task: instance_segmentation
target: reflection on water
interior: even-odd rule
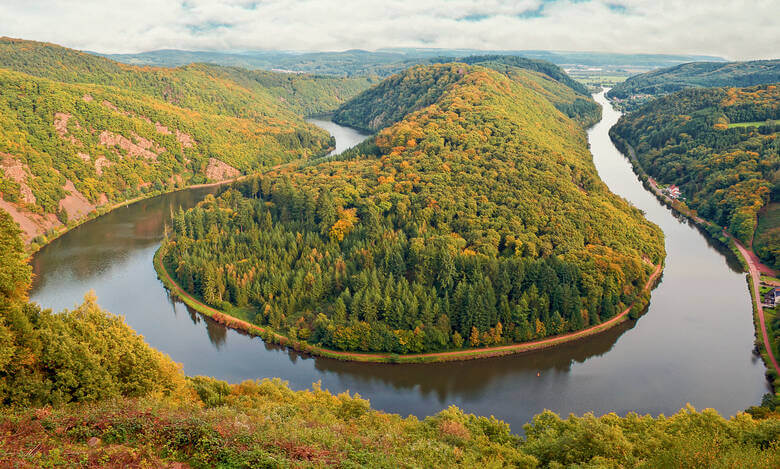
[[[337,155],[359,143],[366,138],[366,135],[355,129],[339,125],[329,120],[325,120],[320,118],[307,118],[306,121],[328,131],[336,139],[335,149],[330,152],[328,156]]]
[[[430,415],[454,403],[470,412],[506,419],[517,432],[533,415],[546,408],[564,414],[638,411],[670,414],[689,402],[698,407],[714,407],[727,416],[759,401],[766,388],[763,364],[752,355],[753,342],[752,313],[744,277],[728,251],[707,241],[700,231],[677,217],[642,187],[629,165],[610,142],[607,131],[620,115],[606,106],[603,121],[588,131],[597,171],[613,191],[630,200],[665,231],[668,256],[661,283],[654,291],[648,312],[636,322],[628,322],[597,335],[548,350],[491,359],[426,365],[393,365],[363,364],[311,357],[263,343],[260,339],[229,330],[194,312],[168,295],[155,273],[151,261],[173,209],[192,206],[215,187],[173,193],[125,207],[83,225],[43,248],[32,261],[36,275],[31,299],[58,310],[77,304],[88,289],[94,289],[103,308],[123,316],[149,343],[183,364],[185,373],[210,375],[233,382],[264,377],[281,377],[298,390],[318,381],[335,393],[350,390],[370,399],[374,407],[401,414]],[[352,130],[335,127],[339,149],[354,145],[364,138]]]

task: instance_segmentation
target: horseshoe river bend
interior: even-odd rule
[[[170,296],[156,274],[152,260],[173,208],[193,206],[207,194],[219,191],[217,187],[192,189],[163,195],[118,209],[73,229],[40,250],[32,259],[35,278],[30,299],[57,311],[80,303],[88,287],[94,289],[102,308],[125,317],[127,322],[153,346],[170,355],[190,375],[209,375],[232,382],[277,376],[298,390],[318,381],[331,392],[353,391],[370,400],[374,408],[404,415],[427,416],[453,404],[480,415],[493,415],[511,424],[515,432],[534,415],[547,408],[563,415],[630,411],[669,415],[689,403],[698,408],[713,407],[726,417],[757,403],[768,390],[762,360],[753,354],[754,329],[748,288],[737,261],[729,251],[714,245],[700,230],[673,214],[640,184],[629,163],[611,142],[607,132],[620,116],[601,93],[594,96],[603,107],[603,119],[587,132],[597,171],[610,188],[642,210],[665,232],[667,256],[663,276],[653,293],[648,312],[637,321],[628,321],[599,334],[548,349],[502,357],[459,362],[393,365],[349,362],[303,355],[228,329],[195,312]],[[311,120],[336,136],[338,153],[367,137],[328,121]]]

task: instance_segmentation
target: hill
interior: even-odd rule
[[[280,70],[341,76],[363,76],[374,75],[386,78],[411,66],[446,56],[446,62],[461,61],[471,56],[499,55],[523,57],[561,65],[599,66],[613,69],[646,70],[696,61],[724,61],[720,58],[709,56],[657,54],[632,54],[531,50],[492,50],[420,48],[385,48],[374,51],[358,50],[309,52],[253,50],[240,53],[215,51],[160,50],[131,54],[98,54],[120,62],[135,65],[147,65],[173,67],[196,63],[207,63],[251,69]]]
[[[519,342],[580,329],[604,321],[636,302],[639,310],[645,294],[641,291],[654,267],[664,260],[662,232],[622,199],[611,194],[595,172],[582,127],[556,109],[551,102],[533,88],[488,68],[457,63],[414,67],[355,98],[339,110],[370,120],[390,109],[386,125],[374,138],[337,158],[285,165],[241,185],[217,199],[208,198],[196,208],[176,215],[171,239],[163,246],[165,264],[184,288],[211,305],[291,337],[335,349],[408,353]]]
[[[722,87],[726,86],[743,87],[780,82],[780,59],[775,60],[763,60],[744,62],[693,62],[653,71],[633,76],[621,83],[616,84],[608,93],[608,97],[616,100],[629,110],[635,109],[640,104],[651,98],[693,87]]]
[[[369,132],[374,132],[396,122],[406,115],[433,103],[452,85],[458,81],[461,76],[447,73],[431,76],[428,67],[420,65],[412,67],[403,73],[394,76],[373,87],[337,109],[333,117],[335,122],[357,128]],[[564,113],[586,125],[591,125],[600,119],[600,108],[590,97],[586,87],[572,79],[558,67],[550,63],[510,56],[473,56],[457,60],[457,62],[490,68],[506,75],[516,82],[522,82],[526,87],[537,91]],[[445,58],[435,58],[428,61],[433,64],[446,62]]]
[[[780,115],[780,92],[777,85],[762,85],[756,87],[734,88],[690,89],[660,98],[623,117],[612,130],[612,135],[632,145],[643,168],[661,184],[675,184],[680,187],[685,203],[702,217],[726,228],[747,246],[753,245],[763,260],[774,267],[780,267],[780,227],[773,216],[762,220],[769,206],[777,202],[780,195],[780,182],[777,172],[780,167],[780,152],[777,141]],[[763,230],[756,236],[756,229],[760,224]]]
[[[367,80],[254,72],[208,65],[193,65],[176,69],[136,68],[51,44],[2,38],[0,42],[0,118],[0,207],[10,212],[24,229],[26,241],[44,242],[46,234],[91,214],[98,208],[133,198],[198,183],[217,181],[253,172],[262,167],[322,154],[333,144],[327,132],[305,122],[302,115],[329,111],[370,84]]]

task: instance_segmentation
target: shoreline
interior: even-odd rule
[[[719,226],[711,222],[683,209],[678,202],[668,197],[659,190],[653,178],[649,176],[639,162],[634,149],[630,144],[620,137],[610,132],[610,137],[616,147],[629,160],[634,171],[639,177],[645,187],[663,204],[674,212],[683,216],[694,224],[702,228],[713,238],[724,243],[735,255],[746,272],[746,279],[752,307],[756,350],[761,357],[766,369],[765,376],[775,393],[780,392],[780,366],[775,358],[768,335],[765,316],[759,296],[759,289],[763,264],[759,266],[754,265],[753,258],[755,254],[751,255],[752,250],[744,246],[722,227],[720,234],[726,240],[721,239],[710,232],[708,228]]]
[[[237,177],[220,181],[190,185],[184,187],[152,193],[142,195],[116,203],[112,205],[107,204],[99,207],[85,216],[77,220],[72,224],[64,225],[49,236],[46,237],[46,241],[38,245],[32,241],[26,244],[27,254],[30,257],[57,239],[76,228],[90,221],[94,220],[115,210],[145,200],[149,200],[160,196],[188,190],[215,187],[239,181],[258,173],[241,175]],[[40,236],[46,236],[43,232]]]
[[[641,299],[629,306],[619,314],[599,324],[577,331],[566,334],[539,339],[534,341],[497,346],[449,351],[399,355],[385,352],[353,352],[333,350],[303,342],[292,340],[269,329],[252,324],[204,304],[185,291],[169,274],[162,261],[163,247],[161,246],[155,253],[153,262],[155,270],[168,291],[176,296],[188,306],[228,328],[259,337],[269,343],[285,346],[314,356],[367,363],[430,363],[450,361],[460,361],[496,357],[539,350],[582,339],[600,333],[627,320],[633,308],[639,304]],[[656,284],[663,268],[663,263],[657,265],[643,288],[643,293],[649,293]]]

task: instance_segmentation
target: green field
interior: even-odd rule
[[[768,124],[776,125],[780,124],[780,120],[767,120],[765,121],[756,121],[740,123],[730,123],[728,128],[743,127],[757,127]]]
[[[780,263],[780,259],[777,259],[775,254],[780,243],[780,203],[774,202],[769,204],[759,213],[758,222],[753,241],[753,248],[757,255],[770,267],[777,268]]]

